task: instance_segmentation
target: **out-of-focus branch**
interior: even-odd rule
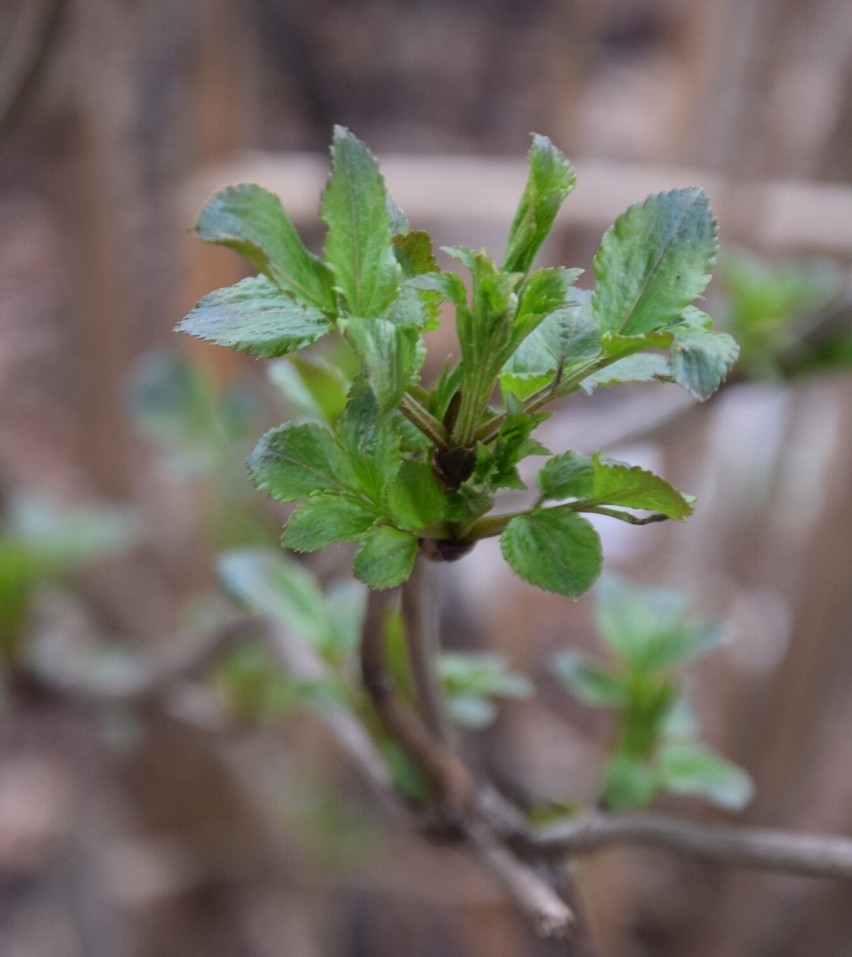
[[[534,868],[520,860],[497,840],[492,830],[483,821],[471,820],[464,823],[462,827],[466,838],[480,862],[498,880],[517,907],[529,918],[538,934],[545,937],[563,937],[570,931],[575,921],[572,911],[556,892],[537,872]]]
[[[429,775],[455,815],[452,820],[457,835],[465,841],[482,865],[497,879],[515,905],[543,936],[563,936],[574,923],[573,913],[542,874],[540,865],[625,845],[649,846],[697,856],[718,863],[807,876],[852,880],[852,839],[797,835],[774,830],[700,824],[654,814],[591,814],[533,830],[522,813],[487,785],[479,785],[464,764],[436,740],[420,719],[394,694],[385,662],[384,621],[387,593],[371,592],[362,639],[362,669],[366,688],[387,731]],[[314,649],[279,626],[258,618],[239,617],[201,639],[149,664],[140,674],[120,680],[81,678],[53,667],[30,672],[39,685],[83,706],[149,706],[165,699],[187,681],[202,675],[221,654],[242,640],[265,640],[282,667],[298,681],[321,681],[328,677],[328,667]],[[357,714],[343,708],[324,710],[317,715],[381,805],[406,824],[422,830],[424,819],[397,795],[386,762]]]
[[[436,739],[447,747],[452,746],[453,730],[447,714],[443,693],[436,670],[436,662],[440,650],[433,570],[430,564],[422,556],[418,555],[411,578],[401,588],[401,604],[410,663],[417,696],[417,703],[420,714],[429,730]]]
[[[385,648],[385,612],[387,605],[387,592],[370,590],[361,641],[361,664],[363,684],[386,731],[423,770],[434,784],[446,809],[458,814],[469,811],[475,798],[476,783],[465,765],[436,739],[421,720],[395,693],[386,663]]]
[[[621,845],[644,845],[692,855],[716,862],[736,866],[757,868],[798,875],[852,880],[852,840],[846,838],[798,835],[769,829],[700,824],[654,814],[603,815],[593,814],[539,829],[533,838],[533,845],[542,851],[561,856],[582,855]]]

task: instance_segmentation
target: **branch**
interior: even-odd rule
[[[433,571],[421,555],[417,557],[411,578],[401,588],[401,603],[412,676],[416,690],[419,713],[432,734],[439,742],[448,747],[452,745],[453,731],[445,707],[443,691],[436,670],[436,663],[440,648],[440,643]]]
[[[522,862],[496,840],[491,830],[479,821],[468,821],[462,826],[465,836],[483,866],[492,873],[518,908],[530,919],[537,933],[544,937],[563,937],[572,929],[575,919],[571,910],[550,885],[529,865]]]
[[[852,880],[852,839],[798,835],[768,829],[699,824],[652,814],[612,815],[591,814],[571,821],[554,824],[537,831],[532,838],[533,845],[542,851],[557,855],[583,855],[619,845],[643,845],[689,854],[720,863],[807,876]]]
[[[463,812],[471,807],[475,797],[476,783],[465,765],[435,739],[421,720],[395,693],[385,659],[385,612],[387,605],[388,592],[370,590],[362,633],[361,650],[361,667],[363,684],[386,731],[425,772],[454,812]]]

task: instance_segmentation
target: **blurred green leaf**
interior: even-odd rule
[[[710,749],[698,743],[673,743],[663,746],[657,758],[661,785],[670,791],[698,796],[722,807],[739,811],[747,804],[753,794],[753,784],[748,774]]]
[[[332,427],[344,411],[348,391],[351,384],[338,366],[315,354],[307,353],[293,356],[269,364],[268,371],[270,379],[292,405],[295,412]]]
[[[690,620],[688,601],[685,595],[677,591],[663,588],[634,588],[615,575],[608,573],[601,577],[596,590],[596,614],[597,624],[603,638],[613,651],[631,667],[654,671],[667,669],[672,666],[701,656],[716,648],[726,640],[727,632],[718,625],[695,623]]]
[[[223,553],[219,558],[218,569],[220,578],[227,591],[251,612],[264,614],[282,623],[325,655],[335,657],[348,648],[349,631],[333,621],[330,608],[314,576],[298,564],[281,553],[270,549],[242,549]],[[360,613],[356,599],[350,597],[346,607],[355,618]]]
[[[623,754],[615,754],[608,763],[604,791],[604,803],[610,811],[623,811],[632,810],[646,806],[656,796],[660,786],[658,775],[654,769],[646,763]]]
[[[582,701],[590,705],[611,708],[625,708],[628,701],[628,689],[624,678],[593,663],[582,653],[574,651],[566,651],[556,656],[553,661],[553,666],[556,673]]]
[[[590,292],[571,287],[566,294],[566,305],[549,313],[521,343],[505,364],[500,375],[502,387],[521,398],[526,398],[558,377],[563,380],[572,377],[580,370],[588,369],[601,352],[601,331],[591,314]]]

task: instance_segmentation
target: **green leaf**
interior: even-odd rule
[[[600,572],[602,561],[600,538],[590,523],[569,509],[553,508],[544,510],[540,509],[512,519],[501,535],[500,544],[504,557],[518,576],[545,590],[556,592],[576,599],[591,587]]]
[[[288,520],[283,537],[283,544],[294,551],[307,552],[316,550],[338,541],[355,541],[364,537],[379,517],[376,511],[349,496],[331,492],[315,494],[297,507]]]
[[[634,810],[647,805],[655,796],[661,787],[656,771],[644,762],[623,754],[615,754],[608,763],[604,797],[605,806],[612,811],[621,811]]]
[[[668,356],[656,353],[641,352],[622,358],[603,368],[582,380],[580,384],[582,389],[590,394],[598,387],[605,387],[635,382],[645,382],[670,378],[671,372]]]
[[[527,183],[510,230],[507,253],[502,267],[505,271],[527,273],[539,249],[549,233],[561,204],[573,188],[576,181],[574,171],[563,155],[546,136],[535,134],[528,158],[529,172]]]
[[[417,550],[417,539],[414,534],[396,529],[389,526],[381,526],[369,532],[354,561],[354,570],[357,578],[372,588],[379,590],[398,586],[410,577],[413,568]]]
[[[332,268],[351,314],[363,318],[381,317],[397,294],[402,274],[402,270],[393,251],[391,217],[388,210],[386,188],[375,158],[361,141],[344,128],[337,126],[334,131],[332,150],[333,172],[322,199],[321,215],[328,228],[325,246],[326,260]]]
[[[603,331],[625,335],[643,334],[677,321],[687,306],[705,291],[717,250],[715,225],[705,194],[699,188],[688,188],[650,196],[644,203],[631,206],[606,233],[594,260],[596,284],[592,299],[593,313]]]
[[[410,277],[431,272],[437,272],[439,268],[435,259],[430,235],[427,231],[418,230],[409,232],[404,235],[394,235],[393,243],[397,258],[406,276]]]
[[[264,276],[246,278],[233,286],[217,290],[204,297],[176,327],[176,331],[185,332],[197,338],[248,353],[255,357],[275,357],[300,350],[314,343],[330,329],[330,322],[320,310],[297,301]]]
[[[481,391],[484,383],[490,384],[511,353],[514,328],[513,315],[517,304],[514,293],[515,277],[498,269],[485,253],[458,247],[445,250],[470,268],[473,288],[470,308],[457,302],[457,335],[464,365],[465,389],[473,388]]]
[[[202,210],[195,228],[198,236],[203,240],[233,248],[283,289],[305,303],[327,310],[335,310],[335,303],[330,272],[320,259],[306,249],[285,212],[277,196],[257,186],[244,184],[228,187],[215,195]]]
[[[418,530],[440,521],[443,517],[447,505],[445,493],[440,486],[432,469],[427,462],[416,460],[405,460],[387,490],[387,506],[389,516],[397,527],[410,530]]]
[[[337,445],[341,453],[340,470],[345,476],[345,484],[365,495],[379,505],[383,504],[387,489],[400,466],[400,443],[403,432],[399,425],[401,417],[398,413],[382,415],[372,392],[361,383],[356,383],[345,410],[336,427]]]
[[[511,670],[505,658],[500,654],[489,652],[441,652],[437,659],[437,671],[446,693],[451,696],[468,695],[519,698],[527,697],[533,693],[533,684],[524,676]]]
[[[283,623],[305,640],[323,650],[336,647],[338,642],[337,633],[330,620],[324,597],[313,575],[295,562],[276,551],[258,548],[227,551],[219,557],[218,572],[224,587],[250,611],[263,614]]]
[[[597,625],[605,642],[632,669],[659,671],[701,656],[717,648],[727,640],[727,631],[717,625],[690,622],[688,599],[681,592],[666,588],[634,588],[618,576],[608,573],[601,577],[596,590],[597,605],[596,610]]]
[[[627,689],[623,678],[593,663],[584,654],[574,651],[569,651],[557,655],[553,662],[555,672],[581,700],[590,705],[609,708],[624,708],[627,703]]]
[[[582,269],[550,268],[538,270],[525,282],[521,291],[515,321],[515,333],[514,338],[516,347],[548,315],[569,304],[569,290],[578,277],[582,274]]]
[[[377,400],[380,412],[385,412],[398,405],[423,360],[424,354],[419,348],[419,335],[416,329],[402,328],[385,319],[366,319],[353,317],[340,320],[340,329],[361,360],[368,381]]]
[[[663,479],[638,467],[606,459],[599,452],[590,458],[574,451],[567,451],[551,458],[539,473],[538,481],[543,501],[575,498],[580,501],[580,511],[584,505],[614,505],[635,509],[645,509],[658,512],[670,518],[681,519],[693,513],[691,505],[676,489]]]
[[[753,794],[753,784],[747,773],[712,750],[696,743],[678,743],[664,746],[659,752],[657,760],[661,784],[668,790],[679,793],[699,796],[719,806],[733,810],[740,810],[747,804]]]
[[[596,502],[636,509],[645,509],[658,512],[676,520],[682,519],[692,514],[692,507],[679,491],[663,479],[646,470],[604,458],[599,452],[593,456],[594,480],[591,497]]]
[[[590,295],[587,291],[571,288],[567,292],[568,305],[558,309],[547,315],[523,341],[504,366],[500,378],[503,388],[524,399],[558,377],[562,379],[572,376],[580,370],[588,368],[601,352],[600,330],[592,317],[590,307]]]
[[[261,438],[248,460],[249,472],[257,488],[277,499],[286,502],[307,496],[314,492],[334,489],[340,486],[336,472],[336,453],[332,436],[324,427],[314,423],[296,424],[288,423],[270,431]]]
[[[340,369],[321,356],[309,353],[301,355],[296,355],[271,363],[268,367],[268,376],[298,413],[318,420],[332,426],[339,418],[345,408],[347,393],[351,384]]]
[[[685,311],[683,321],[673,327],[674,341],[671,351],[671,376],[699,400],[705,400],[713,394],[727,375],[739,354],[739,346],[730,335],[712,331],[710,317],[691,306]]]
[[[506,414],[493,446],[488,453],[482,445],[477,448],[478,459],[476,473],[477,478],[495,488],[512,488],[525,489],[526,485],[521,479],[516,466],[523,459],[532,455],[549,455],[549,451],[531,435],[541,422],[548,418],[548,413],[527,413],[511,393],[508,397]]]
[[[594,491],[595,469],[593,459],[575,451],[570,450],[552,457],[539,472],[537,482],[542,494],[542,500],[560,500],[568,498],[592,498]]]

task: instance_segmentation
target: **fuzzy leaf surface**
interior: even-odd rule
[[[658,353],[640,352],[633,355],[626,356],[586,377],[580,384],[582,389],[590,394],[597,388],[632,383],[668,379],[671,374],[670,364],[667,356]]]
[[[419,347],[419,335],[416,329],[402,328],[387,319],[363,319],[359,317],[350,317],[339,321],[341,330],[358,355],[381,412],[385,412],[398,405],[408,386],[423,360],[424,354]]]
[[[352,394],[336,428],[337,446],[341,453],[340,464],[341,474],[345,476],[345,483],[349,488],[357,489],[378,504],[382,503],[388,487],[400,466],[400,445],[402,431],[399,426],[400,415],[396,414],[382,415],[376,399],[368,389],[363,388]]]
[[[409,459],[404,461],[387,490],[387,506],[390,517],[396,525],[404,529],[417,530],[438,522],[443,518],[447,504],[445,494],[439,484],[431,467],[427,462]]]
[[[615,505],[629,508],[655,511],[674,519],[683,519],[692,513],[692,507],[680,492],[663,479],[639,467],[608,460],[598,453],[590,458],[569,450],[552,458],[544,467],[539,476],[539,485],[544,500],[559,500],[570,497],[600,505]]]
[[[673,328],[674,340],[671,351],[671,374],[675,381],[701,401],[710,397],[724,380],[739,355],[739,345],[731,336],[712,330],[710,318],[693,306],[685,311],[683,321]]]
[[[350,313],[361,318],[380,317],[395,297],[401,280],[402,270],[393,251],[391,215],[388,209],[386,188],[376,160],[363,143],[343,127],[335,127],[332,149],[333,172],[322,199],[321,215],[328,228],[325,246],[326,259],[333,271]]]
[[[288,423],[265,433],[248,459],[249,472],[257,488],[280,501],[289,502],[309,495],[314,492],[332,489],[340,485],[337,475],[337,455],[332,436],[327,429],[316,423],[294,424]]]
[[[176,326],[176,331],[185,332],[197,338],[244,352],[255,357],[269,358],[300,351],[318,340],[330,329],[330,322],[318,308],[308,306],[284,293],[279,286],[264,276],[245,278],[233,286],[217,290],[202,298],[192,311]]]
[[[378,512],[350,496],[330,492],[315,494],[297,507],[288,520],[282,540],[286,547],[299,552],[308,552],[316,550],[338,541],[357,541],[366,534],[379,518]]]
[[[550,231],[561,204],[574,187],[576,179],[573,169],[564,156],[546,136],[535,134],[528,158],[529,171],[526,185],[510,229],[507,251],[502,268],[508,272],[528,272],[537,253]]]
[[[599,536],[590,523],[568,508],[536,509],[527,515],[515,517],[507,526],[500,537],[500,546],[506,560],[518,576],[542,589],[577,598],[590,588],[600,573],[602,556]]]
[[[595,288],[592,299],[593,313],[603,331],[627,336],[643,334],[677,321],[687,306],[702,293],[707,286],[717,250],[716,228],[705,193],[697,187],[653,195],[643,203],[631,206],[606,233],[594,260]]]
[[[232,248],[283,289],[305,303],[332,311],[335,306],[331,272],[321,260],[306,249],[277,196],[255,185],[242,184],[228,187],[216,194],[202,210],[195,227],[197,235],[203,240]]]
[[[680,492],[662,478],[637,466],[631,466],[606,459],[598,453],[593,458],[595,476],[592,497],[604,503],[636,509],[644,509],[659,512],[673,519],[682,519],[692,514],[693,508]]]
[[[502,386],[519,397],[524,398],[551,382],[556,376],[567,377],[589,365],[601,352],[599,328],[591,315],[589,292],[571,287],[566,294],[568,304],[551,312],[530,332],[504,365],[500,377]]]
[[[388,526],[380,526],[369,532],[355,558],[353,567],[357,578],[372,588],[378,590],[395,587],[408,579],[412,572],[417,550],[417,539],[414,534]]]

